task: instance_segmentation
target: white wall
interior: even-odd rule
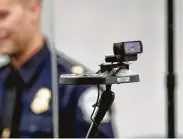
[[[182,43],[183,35],[182,31],[183,31],[183,13],[182,4],[183,6],[183,1],[181,0],[176,0],[176,28],[175,32],[176,38],[176,69],[177,73],[176,73],[178,77],[177,78],[177,86],[176,90],[177,94],[176,93],[177,103],[177,129],[179,134],[183,134],[183,107],[182,109],[183,103],[183,76],[182,72],[183,66],[183,61],[182,63],[183,58],[182,54],[183,50]]]
[[[53,18],[54,20],[53,11],[53,0],[43,0],[43,2],[41,14],[41,23],[42,31],[48,38],[53,39],[52,37],[54,36],[53,29],[54,29],[53,22],[54,24]]]
[[[54,8],[55,26],[55,41],[57,48],[95,71],[99,69],[98,65],[104,62],[104,56],[113,53],[112,48],[114,42],[141,39],[144,45],[144,53],[140,55],[138,61],[131,65],[131,70],[140,73],[140,83],[115,85],[113,87],[113,91],[115,91],[116,97],[115,101],[116,109],[116,113],[115,118],[117,126],[119,137],[135,137],[165,135],[166,130],[165,125],[166,121],[165,116],[166,112],[165,101],[165,85],[164,81],[165,77],[165,24],[165,0],[86,0],[55,0]],[[183,132],[183,124],[179,123],[179,132]],[[179,116],[183,114],[180,107],[179,109]],[[178,12],[183,12],[180,5]],[[179,18],[181,18],[181,13],[179,13]],[[179,37],[181,37],[181,32],[179,32]]]

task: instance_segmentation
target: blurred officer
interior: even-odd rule
[[[53,137],[52,118],[52,101],[51,78],[51,60],[49,47],[47,41],[41,33],[39,25],[41,1],[39,0],[0,0],[0,54],[8,55],[10,58],[10,62],[6,65],[0,68],[0,137],[12,137],[16,138],[21,137],[29,138],[36,137]],[[73,86],[59,85],[58,83],[59,95],[59,136],[73,138],[85,137],[91,123],[90,116],[92,113],[93,107],[91,106],[95,103],[97,96],[97,90],[91,86]],[[57,55],[57,63],[58,75],[65,73],[80,73],[86,70],[78,64],[61,55]],[[111,122],[111,114],[109,111],[105,117],[99,128],[99,137],[114,137]]]

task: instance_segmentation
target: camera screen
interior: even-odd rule
[[[141,53],[142,49],[141,51],[141,43],[138,41],[134,42],[125,42],[124,45],[124,49],[126,54],[132,54]]]

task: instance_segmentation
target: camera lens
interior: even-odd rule
[[[131,51],[134,52],[135,50],[135,46],[133,45],[129,46],[131,47]]]

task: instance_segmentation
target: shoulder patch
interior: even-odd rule
[[[74,74],[79,74],[84,73],[84,68],[81,66],[72,66],[71,68],[71,72]]]
[[[73,59],[65,54],[61,52],[57,51],[57,60],[58,64],[62,66],[67,71],[65,72],[76,74],[80,74],[86,72],[84,71],[90,72],[92,71],[79,62]]]

